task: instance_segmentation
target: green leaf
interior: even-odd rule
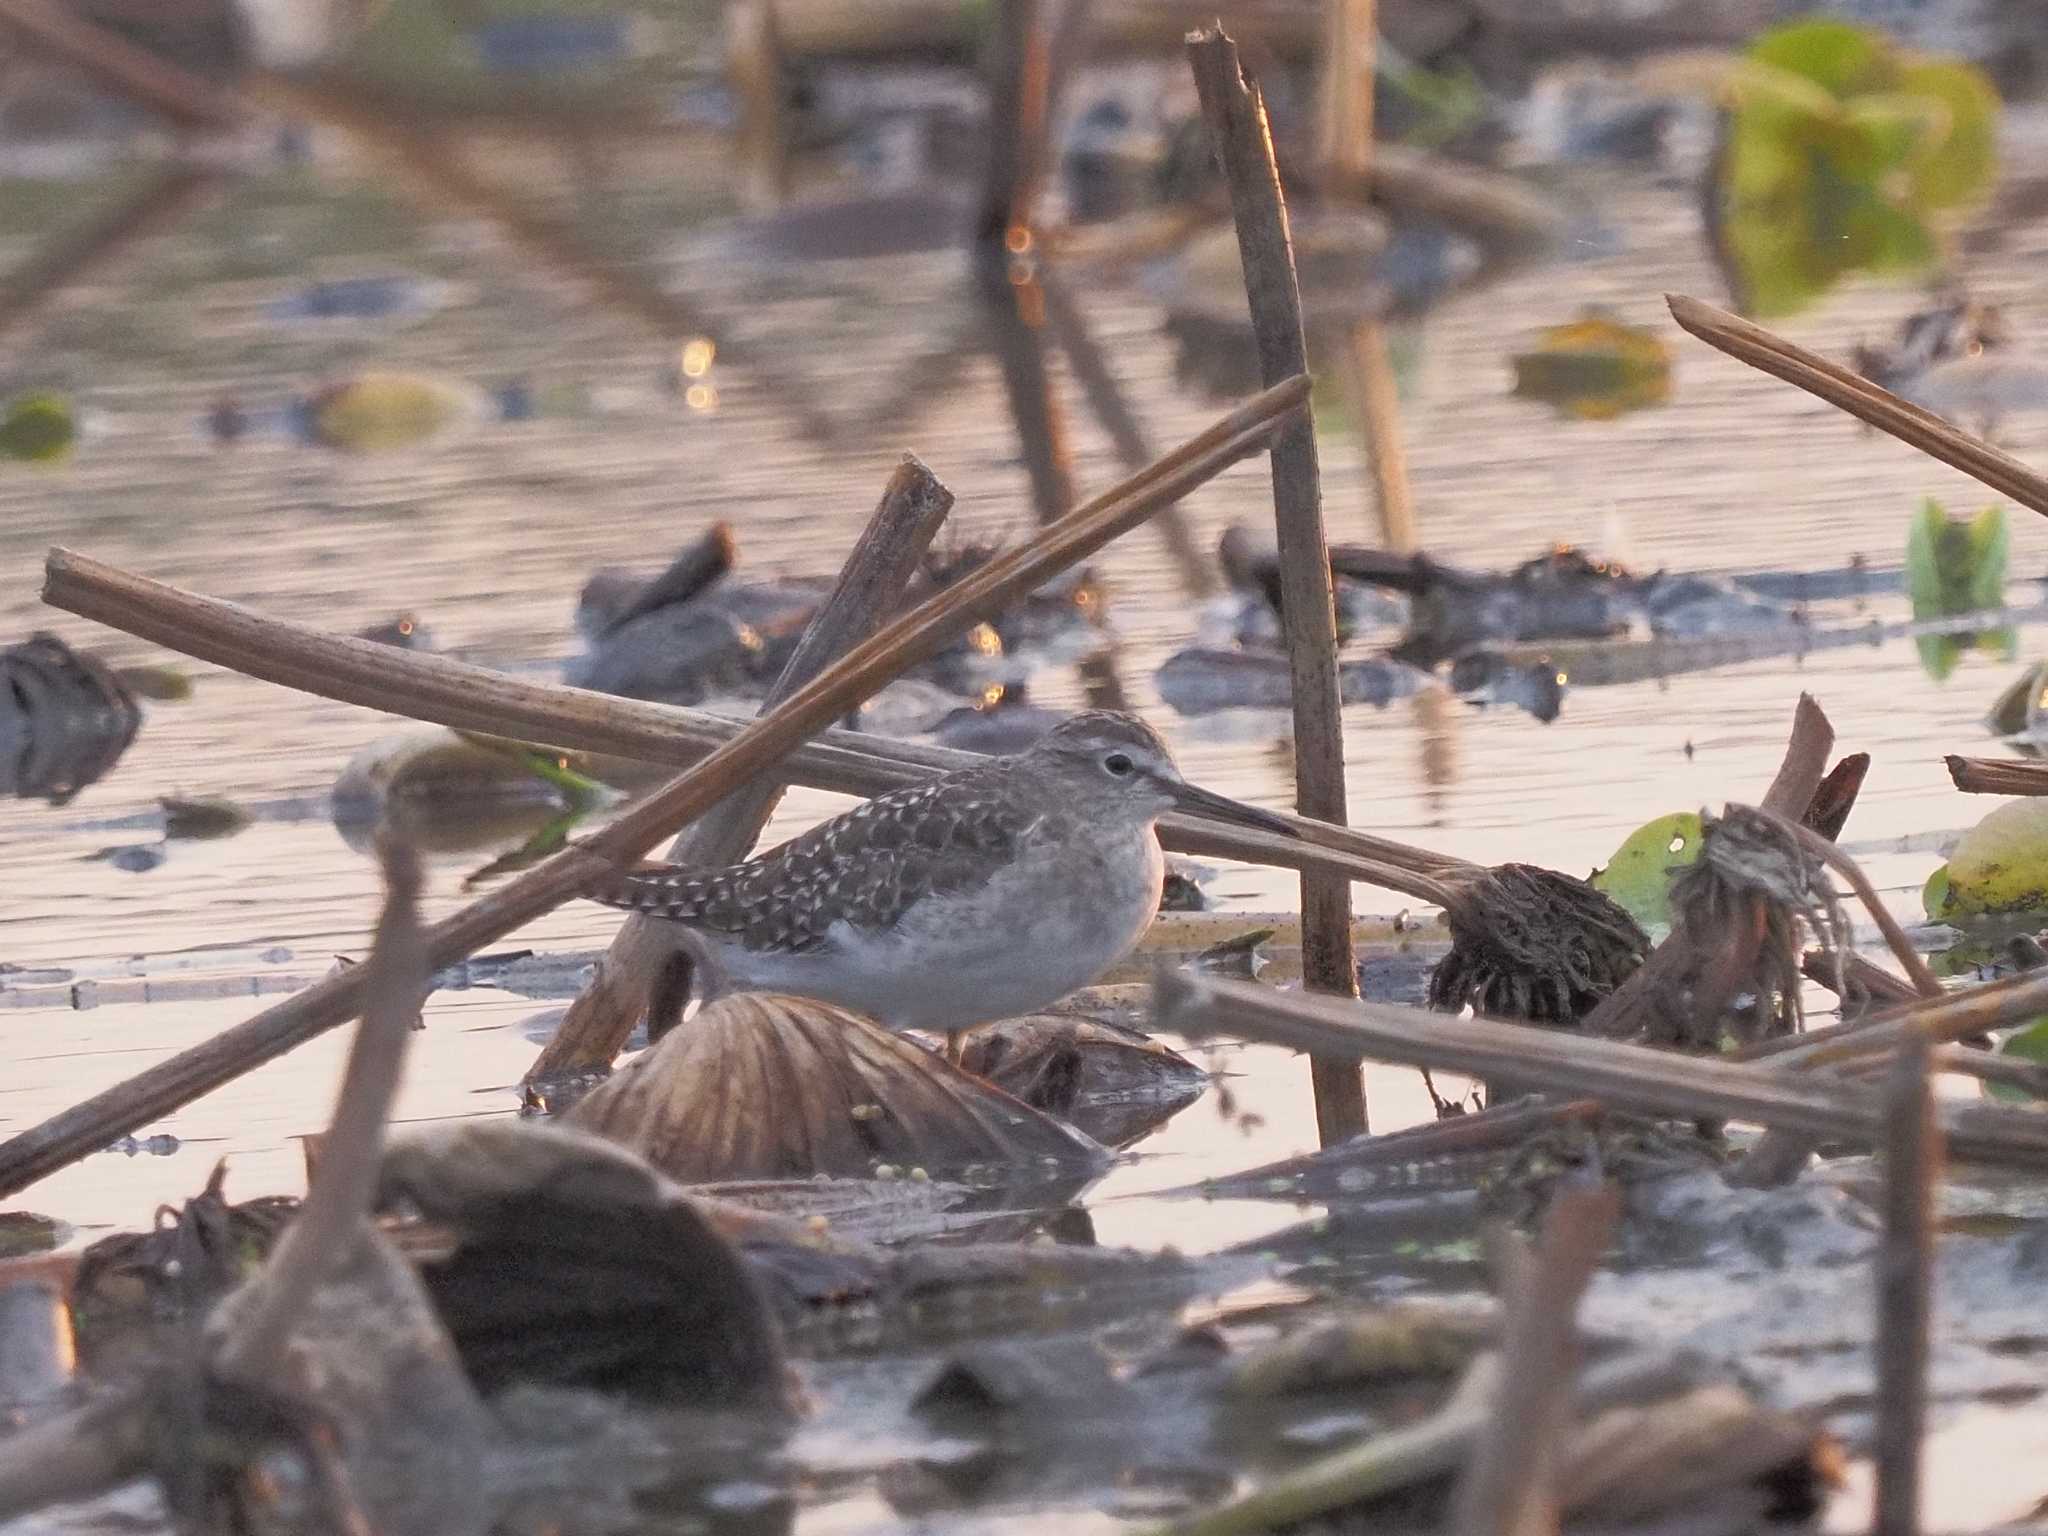
[[[1704,830],[1699,813],[1672,813],[1645,824],[1623,841],[1605,867],[1594,872],[1589,883],[1627,910],[1645,929],[1670,926],[1669,891],[1672,876],[1698,859]]]
[[[2048,912],[2048,800],[2025,798],[2006,802],[1993,809],[1959,840],[1946,867],[1946,889],[1936,893],[1932,879],[1923,894],[1930,916],[1945,920],[1983,914]]]
[[[1937,502],[1929,497],[1910,521],[1906,560],[1908,591],[1916,621],[2002,608],[2009,551],[2009,537],[2002,505],[1989,506],[1966,523],[1949,518]]]
[[[1898,89],[1940,104],[1947,111],[1947,131],[1927,147],[1911,166],[1910,200],[1922,210],[1955,208],[1978,202],[1987,195],[1995,182],[1997,167],[1997,126],[2002,103],[1989,79],[1969,64],[1952,59],[1910,55],[1898,78]]]
[[[1950,114],[1939,98],[1896,92],[1855,97],[1845,105],[1844,115],[1860,157],[1853,165],[1845,161],[1844,168],[1873,179],[1899,167],[1916,157],[1927,158],[1946,140],[1951,124]]]
[[[2048,1018],[2043,1018],[2006,1037],[2000,1045],[1997,1054],[2039,1064],[2048,1064]],[[2010,1102],[2036,1102],[2036,1096],[2014,1085],[1988,1082],[1983,1085],[1985,1096]]]
[[[71,404],[61,396],[47,391],[20,395],[7,402],[4,413],[0,413],[0,456],[36,463],[54,463],[67,457],[76,440],[76,423]]]
[[[1922,895],[1923,909],[1930,920],[1943,921],[1954,915],[1950,910],[1949,903],[1950,879],[1948,865],[1944,863],[1931,874],[1923,886]]]
[[[1812,20],[1792,23],[1766,31],[1749,48],[1747,57],[1808,79],[1837,97],[1877,87],[1893,69],[1882,33],[1839,21]]]

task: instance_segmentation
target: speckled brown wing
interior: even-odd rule
[[[926,896],[961,893],[984,883],[1009,859],[1038,818],[1008,787],[1002,775],[975,768],[871,799],[746,863],[712,871],[692,871],[676,865],[652,865],[624,871],[585,893],[589,900],[719,934],[752,951],[804,952],[820,946],[836,921],[871,930],[885,930],[909,905]]]

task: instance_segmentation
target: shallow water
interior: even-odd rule
[[[445,648],[487,665],[552,665],[572,653],[574,592],[597,564],[656,562],[717,517],[734,523],[746,575],[827,573],[862,524],[898,450],[913,447],[959,495],[952,537],[1004,536],[1032,520],[993,358],[931,362],[969,322],[965,258],[949,252],[812,266],[716,267],[721,214],[672,237],[672,208],[625,208],[621,221],[667,282],[724,316],[715,400],[695,409],[657,386],[675,344],[522,264],[470,221],[424,218],[384,199],[367,169],[327,149],[317,171],[258,176],[76,296],[0,364],[0,389],[56,384],[84,403],[91,430],[72,464],[0,467],[0,639],[47,627],[122,662],[160,659],[151,648],[38,606],[39,559],[53,543],[285,617],[348,631],[417,609]],[[1710,571],[1897,564],[1909,511],[1928,495],[1957,510],[1993,499],[1972,482],[1685,338],[1662,313],[1664,291],[1720,297],[1689,194],[1646,177],[1602,172],[1579,188],[1602,212],[1583,257],[1451,302],[1420,324],[1402,417],[1425,545],[1445,560],[1498,567],[1570,540],[1641,566]],[[1556,724],[1439,695],[1346,713],[1351,820],[1388,835],[1471,858],[1588,870],[1651,816],[1757,794],[1773,772],[1801,689],[1825,704],[1843,751],[1870,751],[1874,763],[1846,837],[1861,845],[1972,823],[1986,806],[1950,789],[1941,754],[1988,749],[1981,716],[2017,668],[1976,656],[1936,684],[1901,641],[1570,694]],[[310,974],[365,946],[376,873],[327,823],[317,803],[346,758],[397,722],[194,665],[194,699],[155,706],[119,768],[67,806],[0,804],[0,962],[110,976],[145,967]],[[172,1156],[99,1154],[43,1182],[24,1200],[94,1236],[191,1194],[223,1155],[238,1198],[299,1187],[298,1136],[324,1124],[345,1039],[337,1033],[137,1133],[178,1138]],[[1146,1201],[1149,1191],[1307,1151],[1314,1140],[1305,1066],[1281,1052],[1225,1051],[1234,1114],[1210,1096],[1143,1143],[1085,1197],[1103,1243],[1220,1248],[1294,1223],[1285,1206]],[[198,423],[221,394],[275,405],[323,379],[368,367],[413,369],[491,386],[516,376],[575,409],[521,424],[482,422],[423,448],[363,459],[266,437],[217,450]],[[0,1136],[10,1135],[260,1007],[235,998],[1,1010]],[[1149,679],[1195,627],[1160,540],[1141,529],[1103,554],[1117,677],[1201,783],[1259,804],[1288,803],[1286,759],[1271,722],[1183,722],[1157,702]],[[1595,303],[1659,332],[1677,357],[1673,403],[1612,423],[1569,423],[1509,394],[1508,351]],[[518,1026],[538,1002],[474,989],[433,999],[397,1113],[403,1122],[510,1113],[534,1048]],[[1157,308],[1136,283],[1076,282],[1083,309],[1158,446],[1189,436],[1217,410],[1177,390]],[[154,834],[107,827],[170,794],[308,803],[219,842],[173,844],[161,868],[131,874],[91,855]],[[445,304],[424,316],[285,325],[268,311],[313,276],[387,271],[445,280]],[[2004,306],[2018,356],[2048,344],[2034,285],[2048,230],[2020,228],[1968,274],[1975,297]],[[1887,331],[1916,303],[1913,292],[1864,284],[1784,328],[1830,355]],[[1271,516],[1263,465],[1243,465],[1192,498],[1186,511],[1205,549],[1228,523]],[[1325,435],[1326,510],[1333,539],[1375,537],[1356,447]],[[929,373],[935,394],[828,446],[800,431],[788,378],[836,420],[859,422]],[[604,943],[615,916],[577,903],[524,930],[507,947],[590,948]],[[1414,1123],[1429,1109],[1415,1073],[1379,1068],[1368,1075],[1375,1129]],[[1230,867],[1209,888],[1217,902],[1256,911],[1292,905],[1288,876]],[[1087,490],[1119,478],[1111,444],[1070,400],[1077,477]],[[1873,853],[1869,871],[1908,916],[1935,854]],[[2048,526],[2015,511],[2012,571],[2022,579],[2048,573]],[[661,162],[679,204],[717,209],[720,183],[703,164]],[[429,913],[453,911],[479,855],[436,864]],[[2009,420],[2004,443],[2026,458],[2048,454],[2048,420]],[[1080,703],[1083,679],[1070,667],[1035,682],[1040,703]],[[797,791],[769,835],[787,834],[835,802]],[[29,238],[0,215],[0,261],[21,258]],[[1899,620],[1906,601],[1890,594],[1859,611]],[[1400,899],[1359,888],[1361,910],[1396,911]]]

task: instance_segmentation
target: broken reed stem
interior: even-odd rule
[[[1368,175],[1372,161],[1376,41],[1376,0],[1327,0],[1323,7],[1324,43],[1317,107],[1317,162],[1327,187],[1333,187]]]
[[[741,731],[743,723],[696,710],[520,679],[426,652],[409,652],[255,613],[223,600],[197,595],[61,549],[49,557],[44,601],[194,657],[315,695],[467,731],[686,768]],[[1160,820],[1160,838],[1168,851],[1334,871],[1441,905],[1451,884],[1478,872],[1478,865],[1359,831],[1290,815],[1299,841],[1176,813]],[[806,743],[777,767],[783,779],[832,792],[869,797],[986,760],[984,755],[833,728]]]
[[[1338,197],[1370,176],[1375,153],[1373,126],[1377,40],[1376,0],[1324,0],[1325,36],[1318,106],[1317,172],[1325,195]],[[1395,550],[1413,551],[1419,543],[1400,421],[1398,397],[1384,323],[1369,315],[1350,324],[1337,351],[1336,372],[1363,434],[1367,468],[1383,543]]]
[[[813,618],[760,708],[769,711],[897,611],[929,545],[953,505],[953,495],[915,455],[906,454],[890,477],[877,508],[846,561],[830,596]],[[611,1064],[642,1014],[649,1013],[651,1034],[674,1019],[652,1017],[654,1012],[680,1011],[685,998],[658,984],[685,945],[675,927],[634,914],[627,918],[611,942],[593,980],[572,1003],[560,1028],[544,1047],[527,1075],[533,1079]],[[761,834],[785,788],[781,777],[764,777],[734,794],[682,832],[669,850],[672,863],[713,869],[741,861]]]
[[[1778,769],[1758,806],[1767,812],[1796,821],[1802,816],[1828,772],[1828,761],[1835,744],[1835,734],[1826,713],[1811,694],[1802,692],[1795,706],[1795,714],[1784,755]]]
[[[1876,1384],[1874,1455],[1876,1486],[1875,1536],[1919,1536],[1921,1480],[1926,1419],[1935,1233],[1934,1208],[1942,1155],[1941,1137],[1929,1075],[1930,1051],[1924,1039],[1903,1045],[1884,1090],[1887,1131],[1882,1148],[1884,1226],[1877,1257]]]
[[[1464,1536],[1531,1536],[1557,1530],[1559,1522],[1557,1474],[1562,1445],[1572,1425],[1572,1396],[1576,1375],[1577,1314],[1583,1293],[1603,1254],[1619,1212],[1619,1192],[1613,1185],[1566,1187],[1556,1195],[1544,1217],[1540,1239],[1533,1254],[1518,1233],[1503,1231],[1502,1293],[1507,1309],[1490,1421],[1478,1439],[1454,1495],[1450,1529]]]
[[[1337,634],[1312,411],[1304,411],[1275,434],[1270,457],[1278,544],[1283,626],[1290,660],[1297,808],[1303,814],[1342,826],[1347,820],[1340,695],[1336,670]],[[1227,182],[1262,379],[1269,385],[1308,367],[1286,207],[1263,97],[1242,72],[1235,43],[1218,26],[1189,34],[1187,49],[1205,119]],[[1300,884],[1304,985],[1349,998],[1357,994],[1356,965],[1351,939],[1349,882],[1338,877],[1305,874]],[[1368,1131],[1362,1073],[1354,1064],[1310,1062],[1320,1141],[1325,1147]]]
[[[408,1041],[431,979],[418,905],[422,877],[416,850],[387,835],[378,841],[387,895],[364,973],[365,1004],[330,1125],[323,1138],[319,1166],[305,1200],[265,1264],[250,1306],[215,1354],[213,1368],[223,1377],[261,1387],[273,1385],[284,1363],[287,1339],[315,1290],[362,1235],[375,1193],[387,1121],[401,1081]]]
[[[981,206],[974,231],[978,241],[1001,248],[1012,227],[1029,228],[1044,164],[1048,123],[1051,50],[1041,0],[996,0],[989,78],[989,124]]]
[[[572,897],[698,816],[734,789],[770,769],[804,739],[903,670],[936,653],[952,637],[1096,550],[1232,463],[1262,448],[1275,422],[1305,404],[1309,380],[1296,377],[1255,397],[1165,460],[968,575],[873,636],[776,709],[748,723],[726,743],[582,845],[572,846],[431,928],[428,955],[434,969],[448,965]],[[361,967],[352,967],[0,1144],[0,1196],[13,1194],[48,1173],[358,1014],[365,990]],[[53,581],[64,563],[59,552],[50,561]]]
[[[727,82],[739,104],[738,130],[732,152],[741,207],[751,214],[765,214],[779,207],[789,193],[790,175],[784,107],[785,80],[775,0],[736,0],[724,10],[723,35]]]
[[[2013,457],[1855,373],[1744,319],[1694,298],[1666,294],[1667,304],[1678,325],[1718,350],[1803,389],[2038,512],[2048,515],[2048,479]]]
[[[1965,757],[1951,754],[1944,759],[1954,787],[1964,793],[2028,796],[2048,795],[2048,763],[2037,761],[2013,761]]]
[[[232,94],[70,11],[41,0],[0,0],[0,31],[12,32],[27,50],[56,59],[186,129],[226,131],[241,125],[247,114]]]
[[[1883,1107],[1871,1091],[1837,1078],[1820,1079],[1492,1019],[1463,1019],[1394,1004],[1337,999],[1305,993],[1281,994],[1261,985],[1169,970],[1155,984],[1154,1014],[1158,1025],[1196,1039],[1223,1032],[1342,1059],[1378,1061],[1515,1081],[1531,1089],[1571,1097],[1593,1097],[1613,1107],[1656,1115],[1737,1119],[1873,1145],[1884,1133]],[[1957,1159],[2036,1169],[2048,1168],[2048,1115],[1990,1104],[1942,1104],[1943,1133]]]

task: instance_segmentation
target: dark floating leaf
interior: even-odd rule
[[[473,1379],[487,1395],[522,1381],[581,1386],[703,1405],[787,1407],[789,1390],[780,1331],[766,1296],[728,1236],[695,1202],[626,1148],[599,1138],[529,1122],[475,1122],[404,1139],[390,1147],[380,1177],[381,1203],[409,1207],[454,1234],[452,1251],[422,1261],[421,1276]]]
[[[54,1218],[26,1211],[0,1211],[0,1259],[12,1259],[50,1250],[67,1240],[72,1228]]]
[[[54,634],[39,632],[27,641],[0,651],[0,793],[62,804],[112,769],[133,739],[141,723],[141,713],[125,686],[101,662],[74,650]]]
[[[176,797],[161,797],[159,802],[165,812],[165,836],[172,839],[211,840],[233,836],[249,825],[249,814],[231,801],[216,797],[191,799]]]
[[[568,1121],[630,1146],[671,1177],[686,1183],[746,1179],[971,1169],[1039,1175],[1047,1168],[1100,1167],[1108,1154],[1086,1136],[858,1015],[816,1001],[768,994],[737,994],[717,1000],[578,1101]]]

